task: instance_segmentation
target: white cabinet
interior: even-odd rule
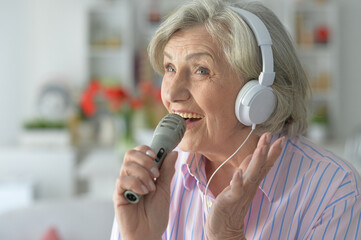
[[[88,10],[87,19],[88,27],[87,31],[88,41],[88,79],[92,78],[96,78],[104,82],[117,82],[121,83],[130,89],[134,89],[134,61],[135,37],[134,10],[132,1],[128,0],[120,1],[103,1],[91,6]]]
[[[340,108],[339,99],[340,89],[339,85],[341,81],[339,71],[339,16],[337,2],[329,0],[304,0],[302,1],[292,1],[285,3],[285,24],[287,27],[296,43],[296,49],[302,64],[308,76],[312,91],[311,111],[313,115],[311,120],[310,137],[319,138],[324,138],[331,137],[335,134],[332,130],[338,120]],[[312,136],[312,134],[318,134],[318,130],[323,131],[324,136]],[[312,128],[316,125],[324,128],[324,130]]]
[[[75,170],[75,155],[73,149],[64,147],[65,148],[39,147],[23,147],[16,146],[12,147],[0,147],[0,184],[5,184],[23,183],[28,185],[31,189],[35,201],[36,200],[43,199],[66,198],[73,196],[76,190],[75,183],[76,179]]]

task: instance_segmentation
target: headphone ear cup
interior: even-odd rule
[[[254,124],[260,124],[266,121],[274,111],[276,104],[276,97],[271,87],[267,87],[260,85],[258,80],[251,80],[244,85],[238,94],[236,99],[235,108],[235,114],[238,120],[243,124],[247,126],[250,126]]]

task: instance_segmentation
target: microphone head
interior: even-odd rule
[[[186,129],[186,123],[184,119],[180,116],[176,114],[167,114],[158,124],[153,135],[152,143],[150,147],[157,153],[160,148],[164,148],[165,152],[167,153],[173,150],[179,143],[183,137]]]

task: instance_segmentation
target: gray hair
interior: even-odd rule
[[[163,58],[164,49],[169,40],[175,32],[201,25],[205,26],[208,32],[219,45],[223,51],[230,65],[237,73],[241,77],[246,80],[257,79],[259,74],[262,70],[262,60],[259,49],[252,31],[241,17],[229,7],[231,4],[223,0],[195,0],[184,5],[171,15],[161,24],[150,43],[148,49],[149,57],[155,71],[164,75]],[[285,134],[291,137],[304,133],[307,128],[308,118],[307,102],[310,92],[309,86],[306,75],[300,63],[292,42],[287,32],[282,24],[272,11],[267,8],[260,3],[250,2],[243,2],[232,5],[253,13],[261,19],[269,31],[273,42],[272,48],[274,57],[274,70],[276,74],[275,80],[272,86],[277,99],[277,105],[275,110],[266,122],[257,126],[256,130],[258,135],[266,132],[270,132],[274,134],[281,133]]]

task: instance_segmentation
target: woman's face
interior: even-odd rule
[[[237,95],[243,84],[243,79],[239,79],[226,60],[218,44],[213,41],[212,38],[203,26],[199,26],[187,30],[183,30],[178,32],[173,35],[167,44],[164,51],[164,66],[165,72],[162,83],[162,99],[163,103],[169,112],[179,114],[183,117],[188,118],[186,133],[179,146],[182,150],[191,152],[194,151],[204,153],[221,150],[224,151],[224,147],[235,141],[239,142],[240,133],[243,127],[238,121],[234,112],[234,106]]]

